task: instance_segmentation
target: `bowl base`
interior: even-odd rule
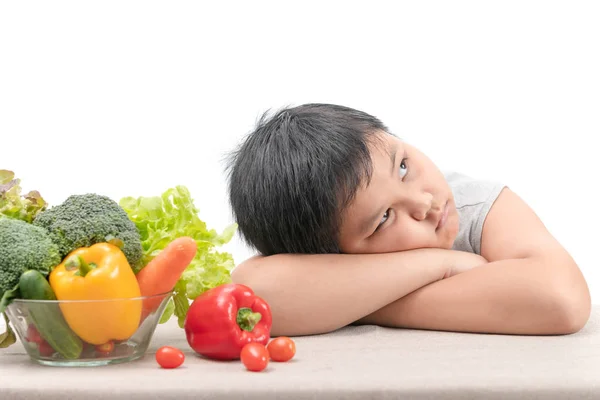
[[[30,358],[34,362],[45,366],[62,367],[93,367],[110,365],[124,363],[133,361],[139,359],[145,355],[143,353],[138,355],[134,355],[127,357],[121,357],[97,359],[88,359],[66,360],[62,359],[58,360],[45,359],[39,358]]]

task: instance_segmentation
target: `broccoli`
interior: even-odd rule
[[[62,203],[45,210],[37,215],[33,222],[34,225],[45,228],[49,233],[51,238],[58,246],[60,255],[62,259],[72,251],[82,247],[88,247],[94,244],[107,241],[113,238],[119,239],[123,244],[122,250],[135,273],[141,269],[143,253],[140,234],[135,224],[129,219],[128,215],[117,202],[103,195],[89,193],[78,195],[71,195]]]
[[[46,230],[21,220],[5,217],[0,217],[0,297],[7,291],[14,289],[18,283],[21,274],[27,270],[32,269],[40,271],[43,275],[47,276],[52,268],[62,262],[57,245],[51,241],[50,237]]]

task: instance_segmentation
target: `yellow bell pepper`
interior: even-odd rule
[[[113,340],[124,340],[132,336],[139,326],[142,309],[142,299],[133,299],[142,295],[135,275],[121,249],[110,243],[98,243],[88,247],[83,247],[73,251],[50,273],[49,282],[58,300],[112,300],[95,302],[61,302],[60,307],[66,321],[73,331],[84,341],[94,345],[101,345]]]

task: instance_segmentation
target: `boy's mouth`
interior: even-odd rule
[[[443,227],[446,223],[449,211],[449,203],[447,200],[444,206],[442,214],[441,214],[440,218],[436,227],[436,231],[437,231]]]

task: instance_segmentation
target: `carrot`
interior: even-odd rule
[[[167,292],[172,290],[186,268],[191,262],[195,256],[197,251],[197,245],[194,239],[190,237],[185,236],[177,238],[172,241],[159,253],[136,275],[142,296],[151,296]],[[162,298],[144,299],[142,317],[142,321],[151,313],[155,311],[160,305]]]

